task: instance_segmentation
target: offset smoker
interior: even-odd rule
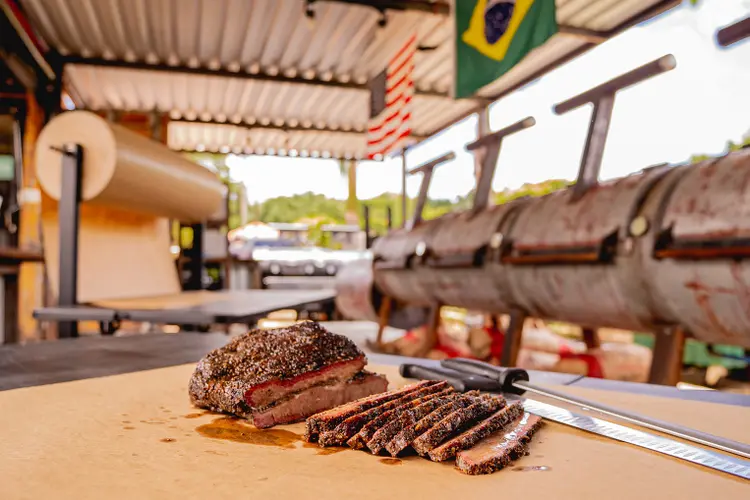
[[[660,165],[609,183],[596,182],[616,90],[675,67],[669,55],[557,106],[555,111],[566,112],[588,102],[595,102],[593,121],[576,185],[540,198],[519,200],[500,206],[475,209],[419,224],[410,232],[398,231],[380,239],[375,251],[374,280],[382,292],[403,301],[460,306],[495,313],[518,313],[529,316],[570,322],[589,328],[608,327],[658,332],[677,327],[703,341],[750,346],[750,150],[739,151],[694,165],[671,167]]]

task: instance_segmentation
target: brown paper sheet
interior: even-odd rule
[[[553,499],[713,498],[732,499],[748,498],[748,482],[635,447],[587,434],[550,422],[535,436],[528,455],[508,469],[486,476],[464,476],[449,463],[437,464],[412,456],[392,465],[364,452],[348,450],[328,455],[295,441],[285,447],[259,445],[204,437],[195,430],[219,418],[190,407],[186,387],[193,365],[177,367],[4,392],[0,393],[0,472],[3,500],[48,498],[65,499],[169,498],[378,499],[491,499],[496,498]],[[571,388],[570,392],[746,442],[750,441],[750,411],[746,408]],[[404,384],[395,367],[370,366],[371,370],[387,374],[393,386]],[[280,434],[302,434],[302,424],[278,427],[268,437]],[[517,471],[514,467],[547,466],[547,471]]]
[[[167,217],[187,222],[203,220],[215,213],[223,200],[225,187],[211,171],[187,160],[160,144],[86,111],[61,113],[44,128],[37,143],[36,156],[36,172],[43,191],[42,208],[42,231],[47,270],[53,295],[57,296],[59,273],[59,247],[58,202],[61,192],[61,154],[52,148],[74,143],[82,145],[84,153],[78,267],[78,300],[83,303],[179,294],[180,286],[175,263],[170,251],[170,237]]]

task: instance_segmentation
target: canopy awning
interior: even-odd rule
[[[368,81],[380,72],[413,30],[417,30],[419,47],[414,75],[417,89],[413,113],[413,129],[416,141],[435,133],[625,29],[678,4],[680,0],[556,0],[560,32],[498,80],[482,89],[474,99],[452,100],[448,94],[453,79],[452,28],[448,2],[416,0],[338,0],[334,1],[282,0],[108,0],[19,0],[32,24],[44,40],[63,56],[65,85],[77,107],[100,111],[113,110],[168,113],[171,119],[167,140],[172,149],[245,153],[263,153],[362,158],[365,151],[365,132],[369,108]]]

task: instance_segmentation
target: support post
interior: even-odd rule
[[[368,250],[371,246],[371,237],[370,214],[370,208],[366,203],[363,207],[364,228],[365,234],[365,246]]]
[[[679,326],[669,327],[655,334],[655,343],[649,377],[648,383],[664,385],[675,386],[680,380],[682,365],[685,336],[685,332],[683,328]]]
[[[601,344],[597,329],[591,328],[583,328],[582,331],[583,340],[586,345],[587,349],[600,348]]]
[[[408,218],[407,211],[407,174],[406,151],[406,147],[402,152],[401,156],[402,158],[402,194],[401,198],[402,220],[402,227],[406,227]]]
[[[83,157],[84,152],[79,144],[65,145],[60,151],[62,155],[61,164],[62,172],[61,195],[59,204],[59,277],[58,305],[64,307],[71,307],[77,305],[77,283],[78,249],[80,214],[81,188]],[[60,338],[78,337],[78,324],[74,321],[59,322],[58,332]]]
[[[376,346],[378,349],[382,349],[383,343],[383,335],[384,331],[388,324],[392,308],[393,299],[388,296],[384,296],[379,310],[379,319],[378,330],[376,340]]]
[[[188,259],[184,268],[189,273],[187,278],[184,282],[183,290],[199,290],[203,289],[203,284],[202,280],[203,272],[203,237],[204,227],[203,223],[197,223],[189,226],[192,230],[193,235],[191,248],[185,250],[184,256]]]
[[[554,106],[554,112],[559,115],[565,114],[583,105],[590,103],[594,104],[592,118],[589,128],[576,183],[573,187],[570,201],[574,202],[582,198],[589,189],[597,184],[613,110],[616,93],[621,90],[673,69],[677,66],[673,55],[669,54],[630,71]]]
[[[508,367],[513,367],[517,366],[517,360],[521,345],[522,335],[524,325],[527,315],[523,311],[517,310],[511,311],[509,325],[505,333],[504,343],[501,361],[501,366]]]
[[[527,117],[522,120],[491,134],[483,136],[465,147],[469,151],[474,152],[475,156],[480,158],[481,166],[477,183],[472,210],[474,213],[486,208],[490,203],[490,197],[492,182],[496,168],[503,138],[531,127],[536,123],[534,117]]]

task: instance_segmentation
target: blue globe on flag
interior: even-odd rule
[[[515,7],[515,0],[489,0],[485,9],[484,18],[484,34],[486,41],[490,44],[496,43],[506,32]]]

